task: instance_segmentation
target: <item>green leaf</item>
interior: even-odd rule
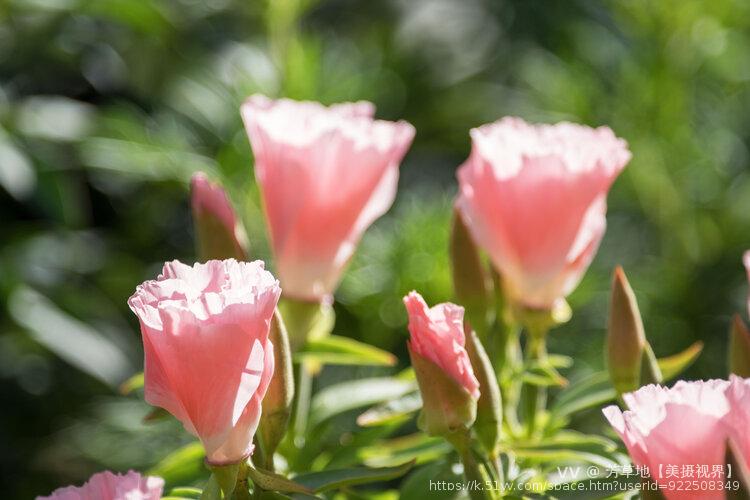
[[[344,382],[328,386],[317,393],[312,400],[309,420],[312,425],[316,425],[333,416],[353,409],[397,398],[416,390],[416,382],[389,377],[362,379]]]
[[[125,381],[119,386],[119,390],[122,395],[128,395],[137,390],[143,388],[145,380],[143,371],[132,376]]]
[[[266,490],[295,493],[312,493],[312,488],[306,486],[296,481],[292,481],[281,475],[268,471],[252,467],[248,467],[248,477],[258,486]]]
[[[559,374],[555,368],[548,363],[540,362],[534,362],[529,364],[522,376],[523,381],[532,385],[550,387],[550,386],[563,387],[567,386],[568,382],[566,378]]]
[[[585,377],[581,380],[573,382],[564,390],[560,394],[550,409],[551,420],[561,421],[576,413],[595,407],[600,406],[615,399],[617,395],[615,390],[612,386],[607,372],[599,371]]]
[[[202,446],[199,442],[193,442],[178,449],[170,454],[148,471],[148,475],[162,477],[168,485],[188,484],[205,475],[204,460],[204,450]]]
[[[408,472],[414,464],[413,461],[393,467],[373,468],[362,467],[346,469],[323,471],[304,474],[294,477],[294,481],[310,488],[316,493],[340,488],[382,481],[387,481],[401,476]]]
[[[557,434],[540,442],[520,442],[512,444],[512,453],[518,457],[556,465],[562,465],[587,463],[595,465],[604,472],[617,467],[625,458],[619,450],[617,443],[601,436],[585,434],[575,431],[562,431]]]
[[[557,354],[547,354],[546,361],[548,365],[554,368],[561,369],[568,368],[573,365],[573,359],[569,356]]]
[[[163,497],[162,500],[173,497],[174,498],[197,499],[202,495],[202,490],[198,488],[188,487],[176,487],[172,488],[167,497]]]
[[[417,469],[408,476],[403,482],[400,489],[400,500],[421,500],[425,499],[428,493],[430,500],[455,500],[469,498],[464,490],[457,491],[452,491],[447,488],[436,491],[430,491],[430,483],[443,481],[454,485],[464,483],[463,475],[454,468],[453,462],[446,460],[438,462],[432,463]]]
[[[610,470],[615,469],[619,466],[618,462],[609,458],[593,452],[579,451],[558,447],[532,447],[526,448],[514,446],[512,451],[515,456],[522,458],[540,461],[546,463],[587,463],[596,465],[605,470]]]
[[[386,467],[399,465],[409,461],[413,461],[418,464],[435,460],[451,452],[452,448],[445,439],[430,437],[420,432],[413,434],[383,441],[361,448],[358,452],[358,456],[365,465],[373,467]]]
[[[391,353],[352,339],[339,336],[331,335],[323,338],[309,340],[301,352],[295,354],[295,360],[300,361],[308,359],[312,359],[325,364],[342,364],[384,366],[394,366],[398,359]]]
[[[357,419],[357,424],[363,427],[368,427],[384,425],[405,420],[422,407],[422,400],[419,392],[413,392],[373,407],[360,415]]]
[[[698,357],[702,351],[703,347],[703,342],[697,341],[683,351],[679,353],[658,360],[658,365],[661,370],[664,381],[670,380],[677,376],[691,365]]]

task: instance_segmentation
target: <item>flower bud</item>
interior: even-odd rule
[[[487,354],[476,333],[466,324],[465,332],[467,337],[466,348],[473,369],[479,383],[480,391],[480,396],[477,402],[477,416],[473,427],[479,440],[490,455],[496,456],[498,446],[500,441],[502,425],[502,403],[500,391],[494,369]]]
[[[201,261],[234,258],[241,261],[247,260],[247,239],[243,229],[237,220],[230,202],[225,192],[218,184],[210,182],[204,173],[198,172],[191,178],[191,202],[199,257]]]
[[[269,340],[274,344],[274,372],[267,391],[262,403],[262,413],[259,428],[263,450],[267,462],[265,468],[271,470],[273,455],[275,451],[287,430],[294,397],[294,386],[291,354],[288,336],[281,316],[277,309],[272,319]]]
[[[454,209],[450,243],[450,250],[453,278],[454,293],[458,303],[465,307],[467,319],[473,327],[479,331],[484,332],[490,319],[488,315],[491,309],[490,304],[492,293],[493,284],[487,268],[482,261],[477,247],[471,237],[458,209]]]
[[[621,267],[615,269],[612,285],[610,304],[607,344],[608,367],[611,380],[617,392],[621,394],[637,389],[641,384],[641,366],[643,361],[646,343],[644,330],[635,295]]]
[[[750,377],[750,332],[738,313],[733,318],[730,334],[729,349],[729,372],[737,375],[741,377]]]
[[[480,397],[479,382],[475,376],[466,350],[463,323],[464,311],[462,307],[449,303],[439,304],[430,309],[422,298],[417,292],[412,292],[403,299],[409,315],[409,329],[411,336],[408,346],[411,360],[415,371],[423,402],[423,408],[419,418],[419,426],[427,433],[434,436],[446,436],[469,429],[476,419],[477,401]]]

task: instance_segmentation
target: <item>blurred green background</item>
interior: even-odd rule
[[[225,183],[245,221],[255,257],[269,260],[264,225],[253,180],[251,151],[239,119],[238,104],[253,92],[332,102],[365,99],[377,103],[379,118],[410,120],[419,132],[403,164],[399,195],[393,209],[368,231],[337,295],[337,333],[359,338],[400,354],[404,366],[405,315],[400,297],[415,287],[432,303],[451,297],[447,242],[455,169],[469,153],[468,129],[509,114],[540,122],[570,120],[594,126],[606,123],[629,142],[634,158],[610,193],[608,231],[591,270],[571,298],[574,320],[552,333],[551,350],[575,356],[572,373],[601,368],[609,279],[614,264],[623,264],[638,295],[648,334],[658,356],[670,354],[702,338],[706,350],[687,376],[698,378],[725,376],[726,333],[731,313],[746,311],[747,283],[740,256],[750,245],[750,3],[745,0],[512,1],[448,0],[0,0],[0,454],[2,498],[26,499],[84,479],[99,468],[147,468],[189,437],[173,422],[142,425],[147,408],[137,397],[118,397],[117,384],[142,366],[138,325],[125,303],[137,284],[155,275],[165,259],[195,260],[186,185],[192,171],[203,170]],[[343,375],[341,369],[328,369],[318,382],[323,385]],[[348,370],[347,378],[372,373],[374,369]],[[596,411],[584,425],[601,425]]]

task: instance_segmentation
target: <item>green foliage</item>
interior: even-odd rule
[[[391,351],[407,364],[405,318],[400,297],[417,287],[430,304],[452,298],[448,248],[455,169],[469,153],[468,129],[510,113],[535,121],[571,120],[594,125],[607,124],[628,141],[634,157],[610,195],[607,234],[592,268],[571,299],[573,319],[550,336],[549,349],[575,358],[574,368],[526,366],[525,378],[550,387],[548,430],[569,424],[589,435],[604,424],[596,409],[615,398],[602,364],[609,273],[615,264],[625,265],[665,379],[694,361],[689,377],[723,376],[729,315],[745,309],[746,281],[740,261],[750,227],[749,131],[750,77],[745,61],[750,45],[750,4],[734,0],[486,2],[244,1],[138,0],[134,1],[10,0],[0,4],[0,350],[0,393],[9,411],[0,415],[0,440],[13,460],[0,467],[5,499],[26,499],[84,479],[101,468],[151,467],[171,485],[204,485],[208,476],[198,444],[173,452],[187,441],[183,430],[172,421],[142,424],[146,411],[133,378],[128,401],[114,404],[110,397],[143,363],[137,326],[124,301],[166,259],[195,259],[186,190],[189,175],[200,168],[224,183],[245,224],[253,257],[270,261],[260,203],[252,172],[252,155],[236,110],[243,99],[253,92],[329,101],[368,99],[378,104],[378,117],[409,119],[419,132],[404,163],[396,206],[365,235],[336,296],[336,337],[352,337],[382,350],[365,352],[357,346],[310,346],[307,352],[328,353],[324,363],[370,359],[375,366],[326,366],[317,379],[311,419],[317,431],[302,455],[313,469],[326,462],[383,464],[417,457],[423,463],[400,485],[402,498],[423,498],[427,477],[456,478],[452,460],[432,461],[446,448],[404,440],[413,433],[414,381],[391,377]],[[706,352],[695,362],[696,348],[665,361],[664,357],[700,340]],[[373,405],[365,432],[353,423],[357,411]],[[73,342],[108,356],[74,356]],[[571,381],[565,388],[555,369]]]

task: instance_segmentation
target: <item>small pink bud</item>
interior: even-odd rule
[[[480,395],[479,383],[474,374],[468,353],[465,348],[465,339],[463,327],[463,308],[450,303],[445,303],[429,308],[422,297],[416,292],[412,292],[403,299],[409,316],[408,328],[410,333],[409,351],[423,400],[423,408],[420,418],[422,428],[431,435],[445,435],[471,427],[476,418],[477,401]]]
[[[191,201],[199,255],[201,260],[233,258],[240,260],[247,260],[246,244],[247,239],[243,230],[237,220],[229,199],[224,191],[219,185],[208,180],[204,173],[199,172],[193,175],[191,182]]]

